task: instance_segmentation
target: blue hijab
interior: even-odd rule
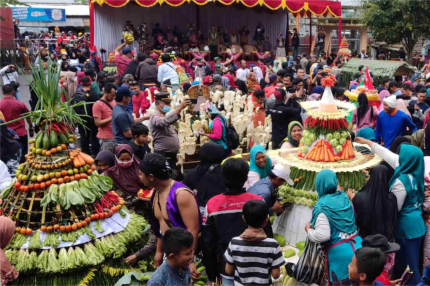
[[[354,212],[349,199],[343,191],[337,191],[338,181],[335,173],[330,170],[326,169],[319,172],[316,177],[315,188],[318,194],[318,201],[315,206],[312,215],[311,223],[312,227],[315,227],[315,223],[319,214],[324,213],[329,221],[331,227],[335,227],[340,232],[350,234],[356,231],[357,229],[355,222]]]
[[[418,194],[418,203],[423,203],[424,199],[424,156],[422,151],[417,147],[410,145],[404,144],[400,145],[399,161],[399,165],[395,170],[394,174],[389,182],[390,190],[397,178],[401,181],[407,190],[412,187],[411,183],[407,175],[412,175],[415,179],[417,183]]]
[[[259,167],[256,163],[256,155],[257,157],[258,153],[262,153],[265,154],[266,152],[265,148],[263,146],[259,145],[255,145],[251,148],[250,153],[250,171],[253,171],[259,174],[260,178],[261,179],[266,178],[269,174],[272,168],[272,162],[270,158],[266,154],[266,163],[265,167]]]
[[[375,141],[375,133],[373,129],[369,127],[367,128],[363,128],[358,131],[356,135],[358,137],[362,137],[368,140]]]

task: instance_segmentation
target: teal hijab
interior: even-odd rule
[[[412,187],[411,183],[407,175],[412,175],[415,179],[417,183],[418,197],[418,203],[423,203],[424,199],[424,167],[423,152],[417,147],[411,145],[403,144],[400,146],[399,161],[399,166],[395,170],[395,172],[389,183],[390,189],[398,178],[408,190]]]
[[[369,127],[367,128],[363,128],[358,131],[356,135],[358,137],[362,137],[368,140],[375,141],[375,133],[373,129]]]
[[[336,175],[333,171],[327,169],[319,172],[316,177],[315,186],[319,198],[313,210],[311,222],[312,227],[315,227],[315,223],[319,214],[324,213],[328,219],[331,226],[336,228],[340,232],[351,234],[357,230],[355,222],[354,213],[349,199],[343,191],[337,191],[338,183]]]
[[[266,178],[269,174],[272,168],[272,162],[270,158],[266,155],[266,159],[267,158],[265,167],[259,167],[256,163],[256,157],[258,153],[261,153],[266,154],[266,150],[263,146],[260,145],[256,145],[251,148],[250,153],[250,171],[253,171],[259,174],[260,178],[261,179]]]

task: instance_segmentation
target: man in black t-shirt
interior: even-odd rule
[[[325,46],[325,35],[323,30],[321,26],[318,30],[317,40],[318,54],[319,55],[324,52]]]
[[[98,131],[98,129],[94,121],[92,108],[94,103],[101,98],[95,92],[91,90],[91,79],[86,76],[81,79],[81,85],[77,90],[73,98],[72,105],[82,101],[91,102],[91,104],[87,104],[86,107],[82,106],[76,107],[75,110],[78,114],[88,115],[82,118],[86,121],[85,126],[81,125],[78,125],[78,128],[80,136],[80,140],[82,152],[96,156],[98,152],[100,147],[99,142],[96,136]],[[90,150],[90,144],[91,146],[91,153]]]

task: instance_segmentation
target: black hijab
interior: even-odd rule
[[[398,213],[396,196],[391,192],[389,192],[389,180],[387,175],[388,170],[385,166],[379,165],[373,169],[369,180],[359,192],[357,193],[352,201],[356,216],[356,222],[360,236],[364,238],[369,235],[378,234],[382,234],[390,241],[392,241],[395,235],[397,214]]]
[[[424,151],[424,156],[430,156],[430,124],[427,124],[424,130],[424,141],[423,145]]]
[[[6,164],[11,158],[13,158],[16,153],[20,150],[21,146],[18,140],[14,138],[12,134],[8,131],[7,125],[1,125],[0,128],[0,137],[1,151],[1,155],[0,159]],[[4,123],[4,121],[0,119],[0,124]]]
[[[197,167],[189,172],[184,179],[183,183],[193,190],[197,190],[197,195],[199,206],[204,207],[206,206],[208,200],[217,195],[226,191],[224,180],[221,174],[221,163],[224,157],[224,147],[221,145],[210,142],[201,146],[199,153],[200,162]]]

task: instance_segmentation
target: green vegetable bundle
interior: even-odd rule
[[[286,242],[285,237],[281,235],[274,233],[274,238],[278,243],[280,247],[283,247],[287,245]]]

